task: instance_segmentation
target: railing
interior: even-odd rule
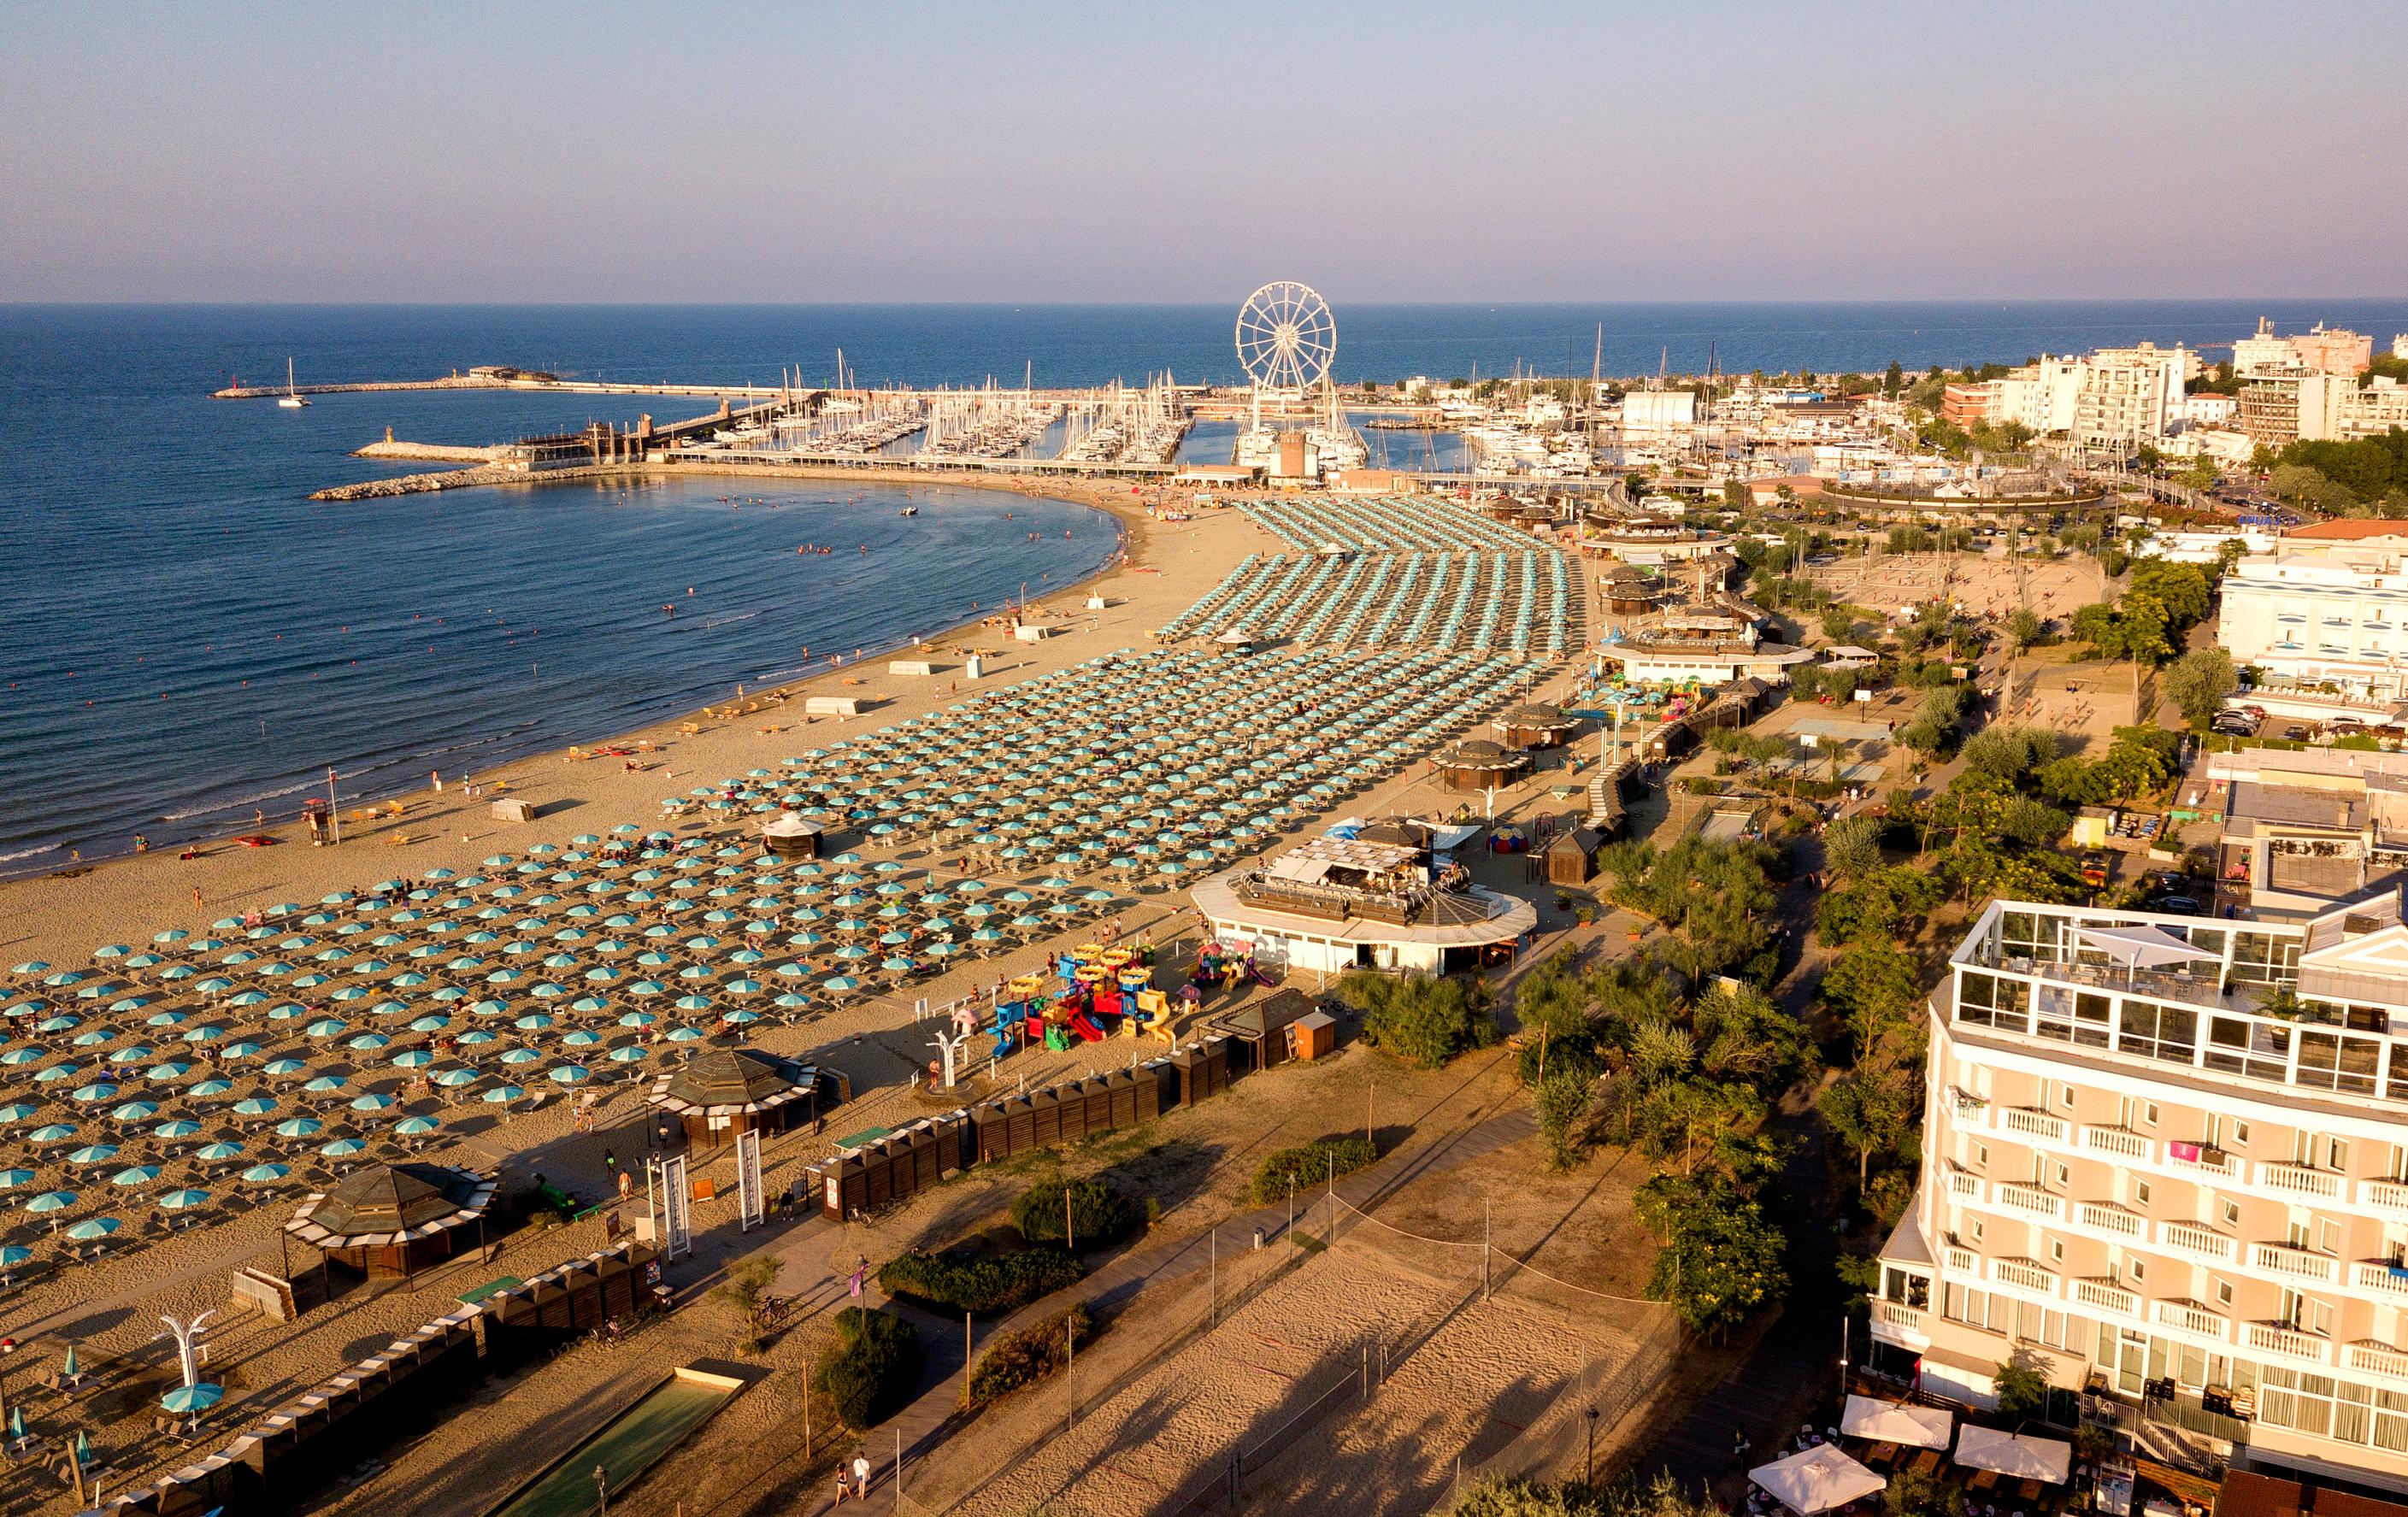
[[[2236,1156],[2202,1147],[2196,1157],[2177,1154],[2170,1143],[2163,1161],[2171,1168],[2205,1173],[2230,1180],[2241,1180],[2243,1172],[2243,1161]]]
[[[2082,1145],[2086,1149],[2137,1161],[2147,1162],[2155,1157],[2155,1141],[2142,1135],[2120,1127],[2085,1125],[2082,1130]]]
[[[2356,1287],[2408,1297],[2408,1265],[2396,1264],[2386,1260],[2356,1261],[2351,1269],[2351,1283]]]
[[[1925,1332],[1926,1311],[1901,1303],[1876,1298],[1872,1303],[1873,1319],[1876,1324],[1899,1331],[1920,1335]]]
[[[1991,1260],[1991,1275],[1995,1281],[2036,1293],[2052,1295],[2058,1295],[2058,1277],[2055,1272],[2029,1261],[2004,1259]]]
[[[2257,1166],[2256,1181],[2260,1186],[2287,1194],[2324,1199],[2342,1199],[2347,1183],[2345,1178],[2331,1172],[2292,1163],[2260,1161]]]
[[[2153,1315],[2158,1324],[2220,1341],[2230,1341],[2231,1319],[2188,1301],[2161,1300],[2155,1303]]]
[[[1950,1272],[1979,1277],[1980,1272],[1980,1260],[1974,1251],[1960,1245],[1950,1244],[1944,1246],[1944,1258],[1946,1266]]]
[[[1952,1167],[1946,1171],[1948,1189],[1952,1196],[1964,1199],[1978,1200],[1983,1193],[1981,1178],[1969,1171]]]
[[[1991,1186],[1994,1204],[2062,1222],[2066,1213],[2066,1201],[2064,1197],[2034,1185],[2012,1181],[1998,1181]]]
[[[2252,1246],[2249,1263],[2254,1267],[2290,1278],[2329,1284],[2339,1283],[2339,1261],[2333,1256],[2286,1245],[2260,1242]]]
[[[2344,1347],[2344,1363],[2347,1367],[2408,1380],[2408,1352],[2372,1340],[2358,1340]]]
[[[2072,1296],[2078,1302],[2128,1317],[2140,1318],[2140,1299],[2135,1293],[2124,1288],[2111,1278],[2083,1278],[2072,1282]]]
[[[2158,1242],[2169,1249],[2223,1262],[2230,1262],[2236,1258],[2238,1242],[2233,1237],[2197,1224],[2169,1222],[2159,1224]]]
[[[1979,1118],[1988,1110],[1990,1101],[1956,1087],[1951,1086],[1946,1093],[1948,1102],[1956,1116]]]
[[[2110,1203],[2084,1202],[2078,1206],[2078,1219],[2082,1224],[2129,1238],[2143,1238],[2146,1231],[2146,1219],[2139,1213]]]
[[[2363,1204],[2375,1208],[2408,1213],[2408,1184],[2398,1181],[2367,1181],[2360,1186],[2360,1198]]]
[[[2243,1342],[2249,1347],[2292,1358],[2325,1364],[2331,1363],[2333,1350],[2332,1340],[2318,1336],[2298,1331],[2282,1323],[2251,1322],[2243,1324]]]
[[[2071,1124],[2067,1120],[2046,1112],[2028,1108],[2006,1107],[1999,1109],[1998,1125],[2003,1131],[2039,1138],[2060,1143],[2068,1139]]]

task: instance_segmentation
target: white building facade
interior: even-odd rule
[[[2028,1363],[2062,1391],[2082,1392],[2125,1433],[2274,1474],[2328,1474],[2408,1493],[2408,932],[2396,895],[2360,902],[2298,923],[2244,923],[1993,901],[1973,924],[1931,997],[1929,1073],[1920,1182],[1909,1212],[1885,1247],[1872,1311],[1877,1362],[1942,1394],[1990,1404],[1999,1365]]]
[[[2243,560],[2222,582],[2217,640],[2239,664],[2307,683],[2331,682],[2346,694],[2392,699],[2408,694],[2408,574],[2395,559],[2351,561],[2287,555]]]

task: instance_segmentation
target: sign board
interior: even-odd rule
[[[648,1162],[649,1197],[648,1218],[653,1237],[661,1245],[664,1257],[673,1260],[692,1252],[689,1185],[686,1157],[681,1154],[666,1158],[655,1156]]]
[[[766,1211],[759,1131],[748,1130],[738,1136],[737,1143],[738,1191],[739,1232],[766,1223]]]

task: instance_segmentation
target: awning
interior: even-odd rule
[[[1959,1427],[1954,1457],[1956,1463],[2018,1479],[2034,1479],[2049,1483],[2064,1483],[2070,1471],[2071,1446],[2067,1441],[2010,1434],[1968,1424]]]
[[[2220,952],[2201,950],[2158,928],[2147,926],[2102,927],[2078,927],[2076,935],[2082,946],[2097,949],[2128,967],[2145,967],[2221,958]]]
[[[1886,1480],[1833,1445],[1823,1444],[1751,1470],[1749,1480],[1802,1517],[1835,1509],[1886,1489]]]
[[[1845,1435],[1879,1442],[1942,1450],[1948,1448],[1955,1419],[1944,1410],[1902,1405],[1851,1394],[1845,1399],[1841,1426]]]

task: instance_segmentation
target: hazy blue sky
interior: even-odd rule
[[[31,4],[0,3],[0,300],[1221,300],[1277,276],[1306,279],[1338,300],[2374,295],[2408,292],[2408,28],[2395,4],[1712,4],[1232,6],[542,5]]]

